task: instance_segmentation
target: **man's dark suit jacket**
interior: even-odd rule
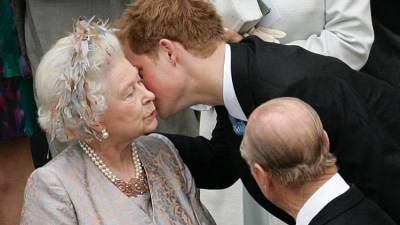
[[[237,98],[247,118],[255,108],[266,101],[277,97],[288,96],[300,98],[311,105],[317,112],[330,138],[331,150],[337,157],[341,175],[350,183],[354,183],[369,197],[382,206],[382,200],[394,203],[400,202],[400,192],[391,193],[385,192],[384,182],[390,180],[394,186],[400,188],[400,158],[399,154],[400,148],[399,140],[400,128],[400,93],[387,84],[365,74],[353,70],[337,59],[314,54],[299,47],[267,43],[255,37],[245,38],[241,43],[231,45],[232,55],[231,62],[232,78]],[[226,188],[240,178],[251,195],[259,204],[276,216],[289,224],[294,222],[290,216],[269,202],[263,195],[251,175],[248,165],[241,157],[239,148],[242,137],[237,136],[232,129],[227,110],[221,106],[217,106],[217,124],[213,132],[211,140],[200,137],[192,138],[176,135],[166,135],[173,141],[184,161],[192,173],[199,188],[214,189]],[[393,208],[394,214],[400,215],[399,209]],[[391,166],[384,167],[385,158],[391,159],[386,162]]]
[[[400,1],[396,0],[371,0],[371,11],[375,37],[367,63],[362,70],[371,75],[390,84],[400,90],[400,13]]]
[[[396,223],[380,208],[373,202],[366,198],[360,190],[353,185],[349,190],[344,193],[333,200],[327,205],[310,221],[309,225],[379,225],[395,225]]]

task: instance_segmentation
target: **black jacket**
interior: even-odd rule
[[[350,189],[330,202],[310,221],[309,225],[379,225],[395,225],[396,223],[380,208],[373,202],[366,198],[362,192],[353,185]]]
[[[241,43],[231,45],[232,54],[231,61],[232,78],[236,94],[242,109],[247,117],[259,105],[273,98],[284,96],[290,96],[299,98],[310,104],[317,111],[330,138],[332,152],[337,156],[341,174],[347,182],[356,184],[369,197],[379,203],[384,196],[399,200],[400,192],[388,193],[382,191],[385,173],[384,160],[386,154],[390,154],[394,162],[392,167],[393,171],[391,179],[400,188],[398,177],[400,162],[399,153],[400,149],[398,137],[400,133],[400,93],[387,84],[365,74],[353,70],[337,59],[314,54],[299,47],[267,43],[255,37],[245,38]],[[217,115],[217,124],[210,141],[202,137],[192,138],[175,135],[166,135],[174,142],[184,161],[192,173],[198,187],[214,189],[227,187],[240,178],[249,192],[260,205],[279,218],[288,223],[293,223],[293,219],[287,214],[270,203],[262,194],[252,176],[247,165],[241,157],[239,149],[241,138],[234,133],[225,108],[220,106],[216,107]]]
[[[371,0],[371,9],[375,38],[367,63],[362,70],[375,77],[384,81],[400,90],[400,13],[400,1],[396,0]]]

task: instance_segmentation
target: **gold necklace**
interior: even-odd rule
[[[135,173],[136,171],[135,177],[126,182],[116,177],[103,161],[94,151],[91,147],[84,142],[79,141],[80,146],[86,154],[99,169],[117,188],[129,197],[136,197],[143,194],[148,192],[149,190],[145,173],[142,165],[139,159],[136,146],[134,142],[132,144],[132,158],[135,168]]]

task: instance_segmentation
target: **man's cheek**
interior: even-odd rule
[[[156,84],[154,84],[154,82],[150,80],[144,80],[144,84],[146,88],[155,94],[157,93],[155,93],[156,91]]]
[[[143,82],[147,89],[151,89],[151,85],[152,87],[151,83],[152,84],[146,76],[144,76],[143,81]]]

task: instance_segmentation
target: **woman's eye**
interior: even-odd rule
[[[126,97],[128,98],[133,96],[134,94],[134,90],[135,89],[131,88]]]

